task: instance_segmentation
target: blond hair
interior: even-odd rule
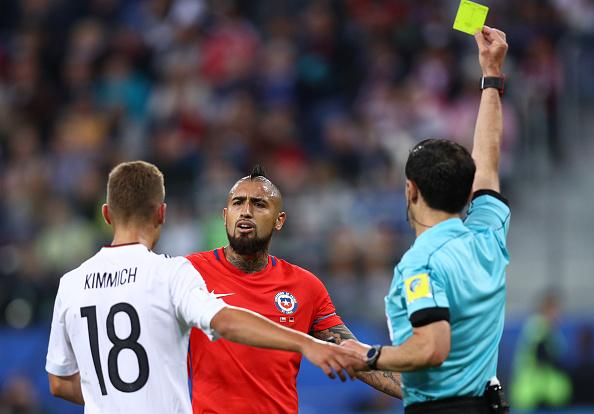
[[[107,187],[107,202],[113,219],[119,222],[138,222],[150,220],[155,211],[164,200],[165,193],[163,173],[154,165],[144,161],[133,161],[121,163],[112,169],[109,175]]]

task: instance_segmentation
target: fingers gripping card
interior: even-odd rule
[[[454,23],[453,28],[468,34],[473,35],[482,29],[486,20],[489,8],[483,5],[467,0],[462,0],[459,7]]]

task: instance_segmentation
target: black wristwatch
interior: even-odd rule
[[[494,88],[498,90],[500,96],[503,96],[504,90],[505,80],[505,76],[497,77],[488,77],[482,76],[480,84],[480,89],[483,90],[487,88]]]
[[[383,347],[382,345],[373,345],[369,350],[367,353],[367,357],[366,362],[368,366],[371,370],[373,370],[377,369],[377,362],[381,353],[381,351]]]

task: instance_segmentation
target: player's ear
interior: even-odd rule
[[[227,213],[228,209],[226,208],[224,208],[223,211],[223,217],[225,228],[227,224]]]
[[[166,215],[166,210],[167,206],[164,202],[160,204],[160,205],[157,212],[157,221],[159,225],[161,225],[165,223]]]
[[[102,215],[106,224],[111,225],[112,225],[109,209],[109,208],[107,204],[103,204],[102,207]]]
[[[274,226],[275,230],[280,231],[282,228],[286,220],[286,213],[284,212],[280,212],[276,219]]]
[[[412,203],[416,203],[418,201],[419,193],[418,188],[414,182],[408,179],[406,181],[406,196],[408,200]]]

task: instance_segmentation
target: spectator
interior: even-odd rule
[[[48,412],[40,406],[39,400],[32,383],[27,377],[18,375],[10,378],[4,386],[0,394],[0,414],[45,414]]]
[[[531,410],[539,408],[556,408],[565,406],[569,403],[571,396],[571,383],[562,365],[562,358],[564,354],[564,339],[557,327],[559,315],[559,300],[556,292],[552,291],[545,294],[540,301],[537,313],[529,318],[525,324],[518,344],[514,359],[514,370],[511,387],[511,402],[513,407],[518,410]]]

